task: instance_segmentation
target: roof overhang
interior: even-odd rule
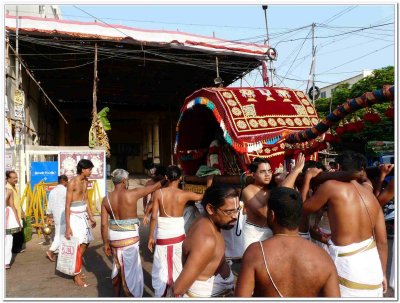
[[[81,22],[20,16],[18,20],[19,55],[45,90],[49,97],[61,107],[72,107],[79,103],[90,107],[92,102],[94,55],[94,44],[98,45],[98,102],[104,106],[124,108],[128,107],[137,110],[179,109],[183,103],[184,98],[194,91],[204,87],[214,86],[214,80],[217,76],[217,57],[219,75],[227,86],[260,65],[269,46],[236,42],[179,32],[136,29],[119,25],[109,25],[98,22]],[[15,46],[16,16],[5,16],[5,26],[9,34],[10,44]]]

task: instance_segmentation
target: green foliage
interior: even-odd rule
[[[332,111],[338,106],[346,102],[346,100],[358,97],[362,95],[366,92],[370,92],[381,88],[385,85],[394,85],[394,66],[389,66],[373,71],[372,75],[366,77],[353,84],[351,89],[349,83],[339,84],[332,94],[332,98],[322,98],[317,100],[316,105],[316,109],[320,118],[323,119],[330,113],[330,102],[332,102]],[[375,140],[379,140],[394,141],[394,121],[388,118],[384,114],[389,106],[389,103],[384,103],[382,104],[376,104],[371,107],[378,112],[382,120],[377,124],[372,124],[368,122],[365,122],[365,127],[360,133],[346,133],[341,136],[342,142],[333,147],[338,151],[350,148],[356,150],[365,151],[365,146],[368,141]],[[361,109],[351,115],[345,117],[349,121],[352,116],[356,115],[362,119],[366,111],[365,109]]]
[[[360,80],[352,86],[350,90],[350,95],[352,99],[359,96],[366,92],[370,92],[375,90],[380,89],[385,85],[394,85],[394,66],[389,66],[375,71],[373,71],[372,75],[366,77]]]
[[[107,113],[109,112],[109,108],[108,107],[104,107],[99,113],[98,111],[98,116],[103,126],[104,130],[109,131],[107,130],[111,130],[111,126],[109,121],[107,117]]]

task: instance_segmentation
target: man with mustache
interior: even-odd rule
[[[235,189],[221,185],[213,185],[206,189],[201,203],[206,213],[195,220],[189,231],[182,247],[182,258],[183,268],[181,273],[173,285],[172,290],[172,296],[177,297],[225,297],[233,295],[234,277],[225,257],[225,244],[224,239],[221,233],[221,229],[230,229],[235,227],[239,210],[240,212],[238,194]]]

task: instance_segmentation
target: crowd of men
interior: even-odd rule
[[[179,189],[182,177],[180,168],[172,165],[165,169],[158,168],[145,187],[129,189],[129,173],[122,169],[113,170],[111,177],[115,188],[103,198],[101,208],[101,232],[105,254],[113,259],[111,277],[115,296],[143,297],[144,284],[139,245],[140,238],[137,205],[140,198],[145,198],[145,215],[142,224],[150,226],[148,249],[153,253],[152,284],[156,297],[314,297],[382,297],[388,286],[386,271],[388,250],[385,223],[381,206],[394,198],[394,182],[382,190],[382,181],[392,169],[394,165],[381,165],[379,179],[372,183],[365,174],[366,160],[363,155],[352,152],[343,152],[328,170],[360,172],[359,177],[344,181],[331,178],[319,184],[313,181],[326,168],[316,161],[306,161],[301,153],[289,174],[275,175],[267,159],[255,158],[248,168],[254,181],[243,189],[239,199],[239,191],[231,186],[208,183],[203,195]],[[91,229],[97,225],[88,203],[87,185],[93,164],[88,160],[82,159],[77,166],[77,176],[69,181],[65,176],[59,176],[59,185],[50,193],[48,211],[55,226],[55,235],[52,245],[46,253],[49,260],[56,261],[55,253],[63,236],[68,240],[72,236],[79,238],[81,259],[93,237]],[[6,268],[10,267],[11,246],[21,253],[19,238],[23,214],[15,190],[16,172],[7,172],[6,200],[7,212],[14,219],[6,228]],[[240,271],[236,281],[226,256],[227,243],[224,231],[234,231],[240,215],[244,216],[242,233],[234,235],[242,238]],[[185,207],[189,201],[195,201],[199,213],[189,229],[185,232]],[[81,267],[77,266],[73,279],[75,284],[81,287],[89,286],[81,272]],[[394,271],[389,286],[394,287]],[[299,174],[304,175],[299,183]]]

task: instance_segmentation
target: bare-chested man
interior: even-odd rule
[[[335,266],[328,254],[316,245],[302,238],[298,233],[298,228],[302,213],[302,200],[300,194],[293,189],[285,187],[278,187],[271,191],[268,201],[268,224],[275,234],[270,239],[251,244],[245,252],[235,290],[235,295],[241,297],[340,297],[338,278]]]
[[[179,275],[182,269],[182,243],[185,238],[184,217],[183,217],[185,206],[189,201],[198,201],[202,199],[204,195],[182,190],[178,188],[181,177],[181,171],[176,165],[172,165],[167,168],[166,176],[169,182],[167,187],[154,192],[153,197],[153,207],[150,228],[150,234],[148,246],[151,252],[156,244],[153,260],[152,275],[152,283],[155,293],[155,297],[160,297],[165,296],[169,288]],[[154,239],[154,231],[157,223],[157,228],[156,243]]]
[[[306,174],[302,191],[303,200],[305,200],[303,207],[305,212],[316,212],[327,204],[329,222],[331,230],[331,238],[328,243],[330,254],[336,266],[339,276],[341,297],[381,297],[387,288],[386,273],[387,251],[387,242],[385,224],[382,210],[376,198],[371,190],[361,185],[355,180],[348,182],[341,182],[334,180],[329,180],[320,185],[314,194],[307,199],[305,194],[309,188],[310,180],[320,173],[320,169],[312,168]],[[365,169],[366,161],[365,157],[358,153],[348,151],[342,153],[338,159],[341,171],[361,171]]]
[[[299,235],[303,237],[303,238],[307,240],[311,240],[312,237],[317,237],[318,239],[316,240],[321,240],[323,239],[321,234],[317,233],[318,230],[314,228],[315,224],[310,229],[310,218],[309,214],[303,213],[302,218],[299,225]],[[309,169],[313,167],[315,167],[319,168],[323,171],[326,171],[326,167],[322,164],[318,162],[311,160],[307,160],[309,161],[306,161],[302,170],[303,174],[304,173]],[[322,213],[318,213],[319,217],[320,219],[322,214]],[[316,188],[311,189],[315,191]]]
[[[268,208],[267,203],[270,191],[272,187],[271,181],[273,177],[271,166],[267,159],[261,158],[255,158],[249,166],[249,171],[251,172],[254,179],[254,183],[247,186],[243,191],[242,195],[246,213],[246,220],[243,224],[243,236],[244,252],[251,243],[265,240],[272,236],[272,231],[268,226],[266,218]],[[291,172],[279,185],[280,186],[294,187],[294,183],[304,164],[304,156],[299,154],[296,165],[293,168]]]
[[[73,236],[79,239],[80,249],[80,254],[78,253],[77,259],[76,263],[82,265],[82,258],[89,244],[93,239],[91,228],[96,227],[96,222],[91,211],[87,194],[88,178],[91,174],[92,169],[94,165],[90,160],[82,159],[77,163],[77,175],[68,183],[67,188],[65,210],[66,229],[64,238],[69,239]],[[74,283],[81,287],[86,287],[90,285],[84,282],[84,277],[81,273],[81,266],[78,265],[77,271],[74,275]]]
[[[161,181],[151,185],[128,190],[129,180],[129,174],[126,170],[120,169],[116,169],[111,174],[112,180],[115,187],[114,191],[103,198],[101,210],[101,232],[104,246],[104,250],[107,256],[113,256],[112,282],[114,290],[114,296],[120,296],[121,287],[125,296],[134,297],[142,297],[144,284],[143,277],[143,273],[139,251],[139,220],[137,216],[137,204],[138,200],[161,187]]]
[[[237,219],[237,215],[240,210],[238,197],[238,193],[232,188],[220,185],[213,185],[206,189],[201,203],[205,211],[205,215],[197,218],[191,227],[186,238],[183,243],[182,250],[182,258],[183,268],[181,273],[173,285],[172,290],[173,296],[178,297],[182,296],[191,297],[219,297],[232,296],[233,290],[234,277],[226,261],[225,254],[225,244],[224,239],[221,233],[221,229],[230,229],[235,227]]]
[[[152,193],[144,197],[143,198],[143,213],[144,211],[143,224],[145,226],[147,226],[151,217],[152,209],[152,207],[153,193]],[[157,166],[150,171],[154,170],[155,171],[151,174],[151,178],[145,183],[145,187],[146,186],[152,185],[166,178],[166,168],[163,166]],[[168,183],[165,183],[164,187],[167,186]]]

